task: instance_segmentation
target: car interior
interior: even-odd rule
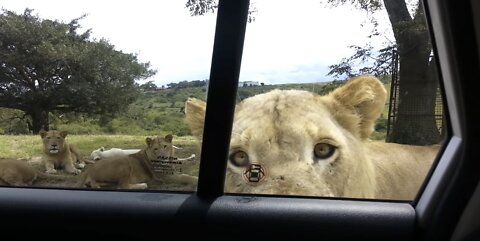
[[[202,139],[198,183],[196,191],[126,190],[97,190],[64,188],[0,187],[0,226],[5,240],[85,240],[98,239],[121,240],[145,240],[218,238],[228,240],[276,239],[307,240],[442,240],[461,241],[480,240],[480,153],[478,148],[480,133],[478,111],[476,107],[480,105],[476,90],[480,64],[480,3],[474,0],[468,1],[426,0],[422,1],[438,70],[446,120],[445,137],[431,170],[414,200],[377,200],[358,198],[321,197],[296,195],[272,195],[225,192],[225,175],[232,131],[250,0],[218,0],[218,6],[205,116]]]

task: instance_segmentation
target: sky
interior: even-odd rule
[[[51,19],[67,22],[84,14],[89,15],[79,22],[83,29],[91,29],[93,38],[105,38],[120,51],[137,54],[140,62],[150,62],[152,68],[157,70],[157,74],[149,79],[137,81],[141,84],[151,80],[159,86],[186,80],[208,80],[213,47],[216,14],[212,13],[202,16],[191,16],[185,6],[186,0],[137,0],[133,1],[93,0],[72,1],[58,0],[0,0],[0,7],[20,13],[29,7],[43,19]],[[367,41],[379,46],[385,39],[393,40],[386,15],[383,11],[377,14],[383,34],[381,38],[367,39],[373,27],[366,21],[368,14],[347,5],[332,8],[318,0],[251,0],[257,10],[254,22],[247,24],[240,78],[240,81],[254,81],[267,84],[304,83],[330,81],[334,77],[325,75],[329,72],[328,66],[339,63],[342,58],[350,56],[353,52],[348,46],[353,45],[363,46]]]

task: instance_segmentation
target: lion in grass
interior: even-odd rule
[[[29,186],[33,185],[36,180],[41,179],[58,179],[63,180],[63,178],[59,176],[55,176],[42,173],[29,166],[25,161],[8,158],[0,158],[0,185],[15,186]]]
[[[157,179],[154,173],[154,168],[153,163],[159,161],[168,159],[174,156],[174,152],[172,142],[173,136],[169,134],[164,137],[146,138],[146,146],[138,152],[126,156],[114,157],[102,159],[90,166],[82,176],[78,184],[79,188],[88,186],[94,188],[99,188],[103,186],[115,185],[119,188],[124,189],[144,189],[148,188],[147,182],[154,179]],[[174,181],[193,183],[197,183],[197,177],[191,176],[185,174],[181,174],[176,177]],[[168,176],[162,180],[170,179]]]
[[[346,84],[323,96],[300,90],[274,90],[245,99],[236,106],[226,175],[225,192],[232,193],[246,193],[365,198],[407,200],[414,199],[426,176],[439,150],[439,145],[425,146],[402,145],[369,140],[376,120],[381,114],[385,106],[387,93],[383,84],[375,76],[363,75],[349,80]],[[199,137],[203,132],[205,102],[190,97],[185,104],[186,122],[194,135]]]
[[[74,174],[78,174],[82,171],[76,168],[84,168],[86,161],[81,158],[79,150],[77,146],[73,144],[69,144],[65,139],[68,133],[65,131],[50,130],[50,131],[41,130],[39,133],[42,139],[43,143],[43,158],[45,165],[46,173],[53,174],[51,173],[56,173],[58,168],[64,168],[66,172]]]

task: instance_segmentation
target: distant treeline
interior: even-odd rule
[[[185,80],[177,83],[170,83],[165,86],[165,85],[160,86],[160,87],[155,84],[154,81],[149,81],[144,84],[140,85],[140,88],[144,91],[154,91],[166,89],[188,88],[195,87],[206,87],[208,84],[208,80],[197,80],[189,81]]]

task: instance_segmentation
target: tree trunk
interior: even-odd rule
[[[32,121],[31,130],[34,134],[38,134],[41,129],[48,130],[49,130],[49,122],[48,111],[40,109],[41,108],[33,108],[29,111],[25,113],[31,116]]]
[[[431,44],[423,10],[423,6],[419,6],[412,20],[406,6],[405,1],[391,0],[383,0],[388,13],[398,47],[398,51],[400,59],[398,109],[391,133],[387,139],[388,142],[422,145],[436,143],[440,141],[441,136],[437,127],[435,116],[435,112],[438,81],[436,73],[435,62],[431,60]]]
[[[414,57],[406,56],[400,62],[400,66],[404,65],[400,70],[399,99],[398,110],[395,121],[392,127],[392,131],[387,140],[389,142],[408,144],[424,145],[438,143],[442,138],[436,123],[435,111],[437,94],[437,88],[438,84],[435,77],[427,73],[432,72],[432,68],[426,68],[418,64],[418,57]],[[410,66],[408,69],[405,66]]]

